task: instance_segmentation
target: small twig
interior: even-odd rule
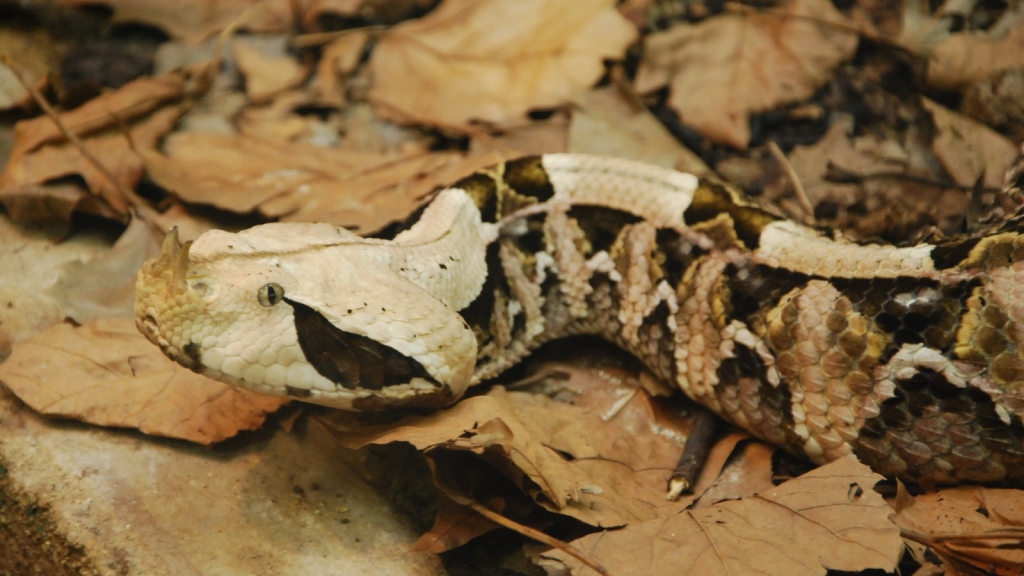
[[[796,198],[812,224],[815,220],[814,215],[814,209],[809,199],[798,175],[786,156],[775,141],[768,141],[768,149],[777,162],[782,166],[793,186]]]
[[[718,426],[718,417],[707,409],[702,407],[692,414],[693,427],[686,440],[683,452],[669,479],[667,499],[671,501],[677,501],[683,493],[692,490],[713,446]]]
[[[901,180],[935,188],[954,189],[965,192],[971,192],[976,188],[972,186],[966,186],[953,182],[942,182],[914,175],[894,172],[881,172],[861,174],[842,168],[829,161],[824,179],[829,182],[843,184],[860,184],[869,180],[884,179]],[[997,193],[1001,192],[1000,188],[984,187],[981,191]]]
[[[310,33],[298,35],[291,39],[290,45],[294,48],[306,48],[315,47],[330,43],[345,36],[360,32],[366,32],[371,34],[380,32],[389,29],[389,26],[381,25],[373,25],[369,26],[361,27],[337,31],[327,32]]]
[[[611,576],[610,572],[600,564],[589,558],[580,551],[565,542],[552,537],[537,530],[516,522],[505,517],[472,500],[467,499],[470,507],[478,513],[493,522],[541,543],[562,551],[603,576]]]
[[[1024,537],[1024,527],[1008,526],[1004,528],[999,528],[982,532],[946,533],[927,534],[900,527],[901,537],[919,543],[930,546],[947,543],[970,543],[981,540],[1004,540],[1008,539],[1020,542]]]
[[[100,194],[116,212],[127,215],[129,207],[140,210],[143,204],[142,200],[122,182],[86,147],[84,143],[63,121],[60,116],[32,84],[27,81],[21,71],[13,62],[8,55],[0,55],[0,59],[8,68],[19,82],[30,94],[35,102],[56,125],[63,135],[77,148],[83,156],[112,186],[116,194],[107,194],[101,189]]]

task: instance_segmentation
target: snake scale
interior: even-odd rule
[[[328,224],[270,223],[235,234],[213,230],[182,247],[172,231],[159,256],[146,263],[137,281],[136,313],[139,329],[171,358],[197,372],[252,390],[350,410],[380,410],[410,406],[444,406],[457,400],[469,386],[500,374],[548,340],[579,334],[600,335],[640,358],[654,373],[728,421],[765,440],[820,464],[852,453],[879,473],[927,486],[966,483],[1024,484],[1024,235],[1024,217],[1015,217],[988,233],[902,246],[857,243],[793,222],[722,183],[632,161],[569,154],[521,158],[482,170],[443,190],[388,237],[365,238]]]

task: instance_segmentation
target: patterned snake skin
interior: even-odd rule
[[[445,405],[456,400],[468,386],[500,374],[545,341],[575,334],[599,334],[639,357],[658,375],[727,420],[776,445],[820,463],[852,453],[880,473],[927,486],[971,482],[1024,486],[1024,241],[1022,216],[981,237],[962,237],[904,247],[858,244],[789,221],[722,184],[635,162],[577,155],[548,155],[511,161],[477,173],[447,188],[389,238],[365,239],[323,224],[268,224],[237,234],[213,231],[182,247],[172,232],[161,255],[144,266],[138,281],[136,307],[139,329],[181,365],[252,390],[353,410]]]

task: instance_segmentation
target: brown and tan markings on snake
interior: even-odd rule
[[[363,239],[326,225],[269,224],[239,234],[209,233],[184,248],[173,238],[139,276],[137,307],[140,329],[171,356],[192,369],[256,391],[357,410],[451,403],[469,386],[501,373],[546,341],[576,334],[602,335],[640,358],[658,375],[727,420],[772,443],[819,463],[854,454],[880,473],[927,485],[972,482],[1024,485],[1024,251],[1019,218],[989,233],[901,247],[850,242],[786,219],[726,185],[635,162],[578,155],[546,155],[507,162],[479,172],[436,194],[431,203],[379,239]],[[283,292],[273,303],[265,297],[270,284]]]

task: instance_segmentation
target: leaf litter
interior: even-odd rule
[[[858,571],[874,568],[892,572],[901,554],[903,545],[898,529],[889,519],[892,510],[872,488],[882,478],[849,456],[749,498],[727,501],[662,519],[634,524],[623,530],[590,535],[570,544],[582,549],[613,573],[624,576],[650,574],[738,575],[781,574],[820,576],[831,570]],[[586,574],[560,550],[544,554],[543,558],[559,563],[579,574]],[[641,542],[650,543],[643,554],[636,553]]]
[[[257,426],[284,401],[244,393],[183,370],[138,336],[126,308],[135,269],[163,230],[177,225],[187,239],[212,226],[235,228],[269,219],[330,222],[369,234],[403,218],[441,186],[494,161],[523,154],[569,151],[631,157],[692,172],[739,176],[740,184],[797,214],[804,193],[818,223],[838,225],[858,236],[908,240],[916,234],[958,231],[968,202],[967,191],[983,173],[985,191],[999,190],[1021,147],[1021,91],[1012,87],[1024,63],[1020,11],[959,1],[937,7],[909,0],[901,7],[864,0],[842,9],[825,0],[782,0],[718,8],[694,2],[674,13],[667,2],[590,0],[576,3],[456,0],[386,3],[343,0],[300,2],[104,0],[116,22],[148,23],[169,35],[164,52],[197,53],[193,45],[231,29],[250,32],[219,39],[212,61],[126,83],[59,115],[106,171],[99,171],[48,115],[32,113],[29,93],[0,76],[4,105],[25,109],[0,177],[0,201],[15,222],[57,222],[71,229],[82,214],[131,225],[107,255],[67,266],[49,294],[68,321],[19,340],[0,369],[0,381],[40,413],[209,444]],[[874,489],[879,477],[852,461],[838,461],[778,485],[773,478],[773,449],[737,431],[722,434],[693,493],[673,503],[665,499],[666,480],[689,430],[688,408],[661,383],[633,370],[571,366],[561,353],[529,387],[493,387],[444,410],[378,423],[337,413],[322,420],[345,447],[408,442],[423,453],[440,493],[437,519],[414,549],[436,553],[464,546],[502,526],[559,535],[565,542],[533,556],[551,574],[601,569],[614,574],[723,573],[820,574],[827,570],[894,569],[904,545],[928,571],[937,553],[949,573],[1021,574],[1019,491],[966,487],[883,502]],[[31,84],[46,87],[45,66],[60,50],[32,51],[0,25],[0,46],[18,46]],[[332,18],[342,18],[340,29],[322,28]],[[124,199],[121,188],[146,194]]]
[[[852,56],[857,44],[857,35],[828,24],[840,20],[840,14],[828,0],[789,0],[777,12],[724,14],[693,25],[682,24],[648,37],[645,56],[637,75],[637,90],[647,92],[670,84],[669,105],[677,111],[682,121],[695,127],[713,141],[744,149],[750,141],[749,119],[752,114],[806,98],[827,82],[838,65]]]
[[[139,333],[131,317],[115,316],[93,320],[77,328],[67,324],[59,324],[15,344],[12,354],[0,367],[0,380],[32,408],[43,414],[72,418],[103,426],[136,428],[145,433],[183,439],[202,444],[210,444],[232,437],[240,430],[257,428],[263,423],[265,414],[278,409],[286,400],[253,394],[209,379],[181,367],[168,359]]]
[[[375,48],[370,65],[376,81],[368,96],[383,116],[443,127],[466,127],[472,120],[503,124],[522,119],[530,109],[556,107],[574,101],[603,74],[603,58],[620,58],[626,46],[636,38],[636,30],[615,10],[611,0],[583,0],[567,3],[527,0],[506,3],[499,0],[447,0],[426,17],[401,24],[386,33]]]

